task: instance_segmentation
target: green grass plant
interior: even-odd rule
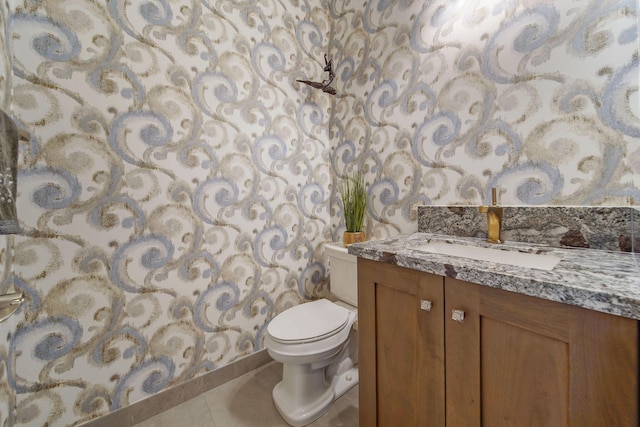
[[[367,204],[367,196],[364,181],[364,175],[362,171],[357,171],[354,174],[343,179],[340,185],[340,190],[344,211],[345,224],[347,232],[359,232],[363,231],[364,218]]]

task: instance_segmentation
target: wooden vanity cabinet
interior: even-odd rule
[[[360,426],[447,426],[451,427],[538,426],[595,426],[638,426],[638,321],[412,270],[358,258],[360,401]]]
[[[360,426],[444,426],[445,418],[444,394],[445,388],[444,353],[444,293],[442,277],[358,258],[358,306]],[[431,308],[428,312],[427,301],[431,301]]]
[[[445,319],[446,375],[446,420],[450,426],[638,426],[638,321],[453,279],[445,278],[445,313],[452,313],[454,309],[465,313],[463,322]]]

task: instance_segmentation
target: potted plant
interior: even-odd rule
[[[343,205],[346,230],[343,236],[343,243],[345,247],[352,243],[365,241],[365,234],[363,229],[365,212],[367,203],[367,196],[364,181],[364,175],[362,171],[358,171],[351,176],[347,176],[340,184],[340,192]]]

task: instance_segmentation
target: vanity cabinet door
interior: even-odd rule
[[[358,258],[359,357],[360,385],[360,426],[396,427],[445,426],[444,389],[444,294],[442,277]]]
[[[446,426],[572,426],[579,427],[598,426],[638,426],[638,322],[633,320],[447,278],[445,282],[446,402]]]

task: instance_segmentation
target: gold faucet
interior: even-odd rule
[[[492,206],[486,206],[484,205],[479,207],[479,213],[487,213],[487,222],[488,226],[487,241],[491,243],[503,243],[501,235],[502,222],[503,208],[497,205],[497,195],[496,188],[492,188]]]

